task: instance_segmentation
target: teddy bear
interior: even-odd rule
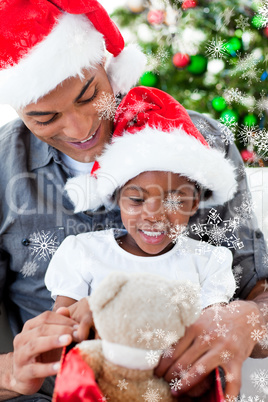
[[[185,333],[185,328],[193,323],[198,317],[200,313],[199,292],[197,286],[187,282],[175,282],[150,274],[129,274],[121,272],[114,272],[104,279],[99,286],[88,299],[93,316],[95,327],[101,339],[84,341],[79,344],[74,348],[74,352],[78,352],[86,364],[93,370],[97,384],[105,400],[113,402],[135,402],[156,400],[168,402],[173,402],[177,399],[171,395],[171,388],[180,387],[177,379],[169,384],[161,378],[157,378],[154,374],[154,368],[158,365],[161,355],[171,356],[174,345]],[[94,400],[85,398],[80,400]]]

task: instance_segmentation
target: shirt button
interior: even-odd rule
[[[255,234],[256,238],[258,239],[262,237],[262,233],[260,231],[256,231]]]
[[[23,238],[21,242],[23,246],[29,246],[30,242],[30,240],[26,238],[24,238],[24,240]]]

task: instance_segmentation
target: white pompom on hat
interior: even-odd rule
[[[147,171],[168,171],[179,174],[198,184],[205,190],[210,190],[210,195],[204,203],[207,207],[223,204],[232,198],[237,188],[237,183],[235,177],[235,168],[231,162],[225,158],[224,152],[211,148],[192,122],[186,110],[176,100],[166,93],[156,88],[136,87],[129,91],[118,107],[115,117],[114,132],[111,143],[107,145],[103,153],[94,164],[91,174],[77,177],[68,180],[66,187],[69,196],[75,207],[75,212],[90,210],[96,210],[101,206],[111,207],[114,201],[113,196],[116,190],[141,173]]]
[[[77,75],[83,77],[83,68],[93,68],[104,60],[106,50],[113,56],[107,63],[107,72],[115,94],[120,93],[125,94],[138,80],[140,76],[144,71],[146,63],[146,57],[136,45],[125,46],[122,35],[103,7],[95,0],[2,0],[0,6],[0,103],[9,104],[18,110],[30,103],[35,102],[55,88],[59,84],[66,79]]]

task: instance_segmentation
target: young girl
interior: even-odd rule
[[[111,144],[107,146],[103,154],[94,165],[90,176],[82,176],[70,179],[66,187],[70,197],[76,206],[75,212],[87,210],[95,210],[102,206],[109,208],[119,205],[124,229],[117,228],[81,234],[67,237],[55,253],[48,268],[45,281],[47,287],[56,301],[55,307],[67,306],[90,294],[107,274],[114,270],[137,272],[146,272],[176,280],[188,280],[200,286],[202,308],[217,303],[228,303],[235,290],[235,283],[231,268],[233,256],[228,248],[214,246],[207,244],[205,248],[202,243],[186,236],[188,221],[201,205],[214,205],[223,204],[233,197],[236,187],[234,168],[224,155],[215,149],[211,149],[191,121],[186,111],[175,99],[158,89],[142,87],[138,87],[131,90],[119,105],[115,118],[115,128]]]

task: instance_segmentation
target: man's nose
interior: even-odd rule
[[[70,142],[82,141],[86,140],[89,136],[90,135],[92,135],[91,130],[93,122],[93,118],[88,115],[87,116],[83,114],[78,111],[73,111],[75,112],[69,113],[66,117],[65,115],[64,127],[63,131],[65,136],[67,137]]]

